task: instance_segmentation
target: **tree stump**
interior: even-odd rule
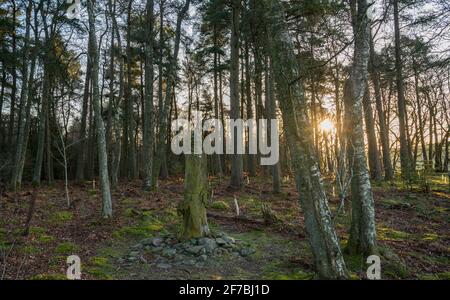
[[[208,200],[208,182],[207,159],[206,155],[186,155],[185,168],[184,201],[180,205],[179,210],[183,217],[182,229],[180,238],[183,240],[202,237],[210,235],[210,232],[207,220],[206,204]]]

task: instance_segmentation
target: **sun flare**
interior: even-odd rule
[[[334,129],[334,125],[332,121],[328,119],[326,119],[322,121],[319,126],[321,130],[322,131],[326,132],[330,132]]]

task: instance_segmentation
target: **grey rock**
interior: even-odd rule
[[[140,256],[140,252],[138,251],[132,251],[129,253],[129,257],[139,257]]]
[[[254,249],[248,248],[242,248],[239,252],[241,256],[246,257],[254,253],[255,251]]]
[[[155,266],[161,269],[166,269],[166,270],[171,268],[172,266],[172,265],[165,263],[160,263]]]
[[[186,252],[188,252],[190,254],[196,255],[200,254],[205,254],[206,250],[204,246],[200,245],[198,246],[193,246],[186,248]]]
[[[142,250],[144,248],[143,244],[139,243],[129,248],[132,250]]]
[[[200,262],[204,262],[207,261],[208,257],[207,255],[202,255],[198,257],[198,259]]]
[[[171,258],[172,258],[177,254],[177,250],[173,248],[165,248],[162,252],[161,254],[166,257]]]
[[[163,239],[159,237],[156,237],[152,239],[152,244],[154,247],[158,247],[162,246],[163,242]]]
[[[178,242],[178,240],[177,239],[173,237],[170,237],[165,239],[165,244],[171,246],[173,246],[177,244]]]
[[[206,238],[203,238],[199,239],[199,245],[200,245],[204,246],[207,252],[210,253],[215,249],[219,246],[218,245],[215,239]]]
[[[235,239],[229,236],[225,235],[223,236],[222,237],[222,238],[226,243],[230,244],[234,244],[236,243]]]
[[[151,250],[156,253],[159,252],[163,251],[165,249],[162,247],[156,247]]]
[[[227,242],[222,238],[216,238],[216,240],[215,240],[218,245],[221,246],[227,244]]]
[[[153,238],[148,238],[143,240],[142,239],[141,244],[145,246],[143,247],[148,246],[153,246]]]
[[[134,262],[138,261],[139,258],[137,257],[128,257],[127,260],[129,262]]]
[[[190,260],[185,260],[181,263],[184,265],[192,266],[196,264],[196,261],[192,259],[188,259]]]
[[[216,256],[222,256],[226,254],[227,253],[228,253],[227,249],[223,248],[216,248],[213,253]]]

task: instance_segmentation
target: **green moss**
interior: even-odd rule
[[[359,273],[367,269],[366,258],[361,255],[349,255],[345,254],[344,257],[345,262],[347,267],[349,271]]]
[[[155,232],[159,232],[163,230],[164,226],[162,222],[155,218],[149,217],[144,220],[133,226],[127,226],[113,232],[113,237],[118,238],[132,237],[133,238],[143,238],[152,237]]]
[[[397,279],[405,279],[409,277],[410,273],[407,267],[398,255],[391,249],[387,247],[379,246],[378,249],[381,257],[382,267],[382,278]]]
[[[428,241],[432,242],[433,241],[437,241],[439,238],[440,237],[436,234],[432,233],[428,233],[424,235],[422,239],[424,241]]]
[[[56,239],[52,236],[48,235],[43,234],[45,235],[42,235],[38,237],[38,241],[42,243],[50,243]]]
[[[111,264],[109,259],[106,257],[100,256],[96,256],[91,259],[89,265],[85,268],[85,272],[91,275],[97,279],[108,280],[114,279],[113,278],[114,271],[114,267]]]
[[[450,280],[450,272],[442,272],[444,273],[430,274],[421,274],[417,277],[421,280]]]
[[[442,273],[438,273],[437,276],[439,279],[444,280],[450,280],[450,272],[444,272]]]
[[[407,239],[411,237],[408,233],[392,229],[393,228],[383,227],[378,227],[377,229],[378,235],[378,239],[381,240],[400,241],[406,240]]]
[[[38,236],[43,234],[47,231],[44,228],[40,227],[30,227],[29,231],[30,235],[33,235]]]
[[[230,205],[227,202],[223,201],[216,201],[212,203],[210,207],[213,209],[220,210],[228,210],[230,209]]]
[[[135,217],[139,215],[139,212],[137,211],[133,208],[127,208],[123,213],[124,216],[128,218],[130,218]]]
[[[49,219],[52,224],[61,224],[72,220],[73,218],[73,214],[72,212],[64,211],[59,211],[61,212],[56,212],[51,215]]]
[[[68,255],[73,254],[80,248],[77,245],[71,242],[64,242],[59,244],[58,244],[55,249],[55,253],[60,254],[64,254]]]
[[[132,205],[136,204],[137,200],[130,198],[125,198],[121,200],[121,203],[124,205]]]
[[[112,280],[114,279],[112,275],[106,272],[101,268],[97,267],[87,267],[85,270],[85,272],[91,275],[96,279],[101,280]]]
[[[39,275],[35,275],[30,278],[32,280],[67,280],[67,277],[61,274],[37,274]]]
[[[98,257],[94,257],[91,259],[91,263],[96,266],[100,267],[107,266],[109,265],[109,261],[108,258],[99,256]]]
[[[38,254],[40,251],[40,249],[31,245],[27,245],[20,248],[19,251],[24,254],[31,255]]]
[[[291,273],[273,272],[269,272],[265,274],[264,279],[269,280],[309,280],[313,279],[315,275],[312,273],[307,273],[300,271],[296,271],[298,272]]]
[[[49,268],[52,268],[56,270],[60,269],[62,266],[66,266],[67,258],[67,256],[68,254],[64,255],[52,255],[49,259],[49,260],[48,264]]]
[[[117,248],[107,247],[108,248],[103,248],[99,250],[98,249],[98,254],[103,257],[105,257],[118,258],[122,256],[122,252],[118,249]]]

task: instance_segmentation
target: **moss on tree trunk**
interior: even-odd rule
[[[208,181],[207,162],[206,155],[186,155],[185,170],[184,201],[180,205],[179,210],[183,217],[182,231],[180,237],[183,240],[188,240],[192,238],[197,238],[207,236],[211,233],[210,232],[207,220],[206,210],[205,206],[208,198]]]

